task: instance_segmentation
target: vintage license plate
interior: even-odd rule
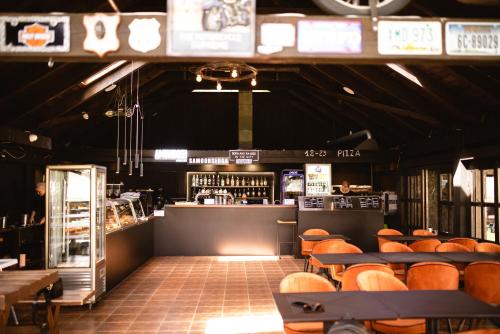
[[[499,41],[500,39],[500,23],[483,23],[479,22],[475,23],[455,22],[448,22],[445,29],[446,47],[446,53],[449,55],[461,55],[465,56],[474,55],[481,55],[485,56],[492,55],[500,55]]]
[[[442,38],[441,23],[436,21],[380,21],[378,25],[378,53],[384,55],[438,55],[442,54]]]

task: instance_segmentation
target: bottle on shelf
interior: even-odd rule
[[[242,177],[242,181],[241,185],[244,186],[246,185],[245,177]]]
[[[230,184],[229,175],[226,175],[226,181],[225,182],[226,186],[230,186]]]
[[[235,181],[233,176],[231,176],[231,178],[230,185],[233,186],[235,185]]]
[[[236,186],[240,186],[240,181],[238,176],[236,179]]]
[[[254,177],[252,177],[250,185],[253,186],[255,186],[255,181]]]
[[[253,197],[255,197],[255,188],[252,188],[251,195]]]
[[[212,175],[212,185],[215,186],[215,175]]]
[[[262,189],[258,188],[257,196],[260,197],[261,197],[261,193],[262,195],[261,191],[261,190]]]
[[[264,197],[267,197],[267,192],[265,187],[263,190],[262,196]]]
[[[247,197],[250,197],[250,192],[249,188],[247,188],[246,193]]]
[[[208,176],[207,181],[207,186],[211,186],[212,185],[212,181],[210,176]]]
[[[197,175],[193,175],[192,178],[192,184],[191,182],[192,187],[195,187],[197,184]]]
[[[264,178],[263,183],[264,181],[264,186],[267,186],[268,185],[267,178]]]
[[[224,187],[225,185],[225,180],[223,175],[221,178],[221,182],[220,180],[221,184],[221,186]]]
[[[221,176],[217,175],[216,180],[216,186],[220,186],[220,177]]]
[[[203,186],[207,186],[207,177],[208,176],[204,175],[203,180]]]

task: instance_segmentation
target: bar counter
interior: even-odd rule
[[[272,205],[167,205],[164,217],[155,219],[154,228],[154,256],[213,256],[236,255],[277,255],[277,220],[290,221],[296,221],[297,206]]]

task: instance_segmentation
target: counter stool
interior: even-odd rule
[[[296,231],[297,221],[287,221],[277,220],[277,231],[276,238],[277,254],[278,258],[281,258],[281,245],[284,244],[292,244],[292,254],[288,254],[293,256],[295,254],[296,250]],[[291,227],[292,235],[290,240],[286,241],[281,241],[280,236],[280,227],[283,227]]]

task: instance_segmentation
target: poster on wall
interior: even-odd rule
[[[255,6],[256,0],[235,0],[231,1],[217,0],[168,0],[167,5],[168,10],[167,21],[167,54],[175,56],[223,56],[228,57],[253,56],[255,47]]]
[[[70,16],[0,16],[0,51],[5,52],[70,52]]]

